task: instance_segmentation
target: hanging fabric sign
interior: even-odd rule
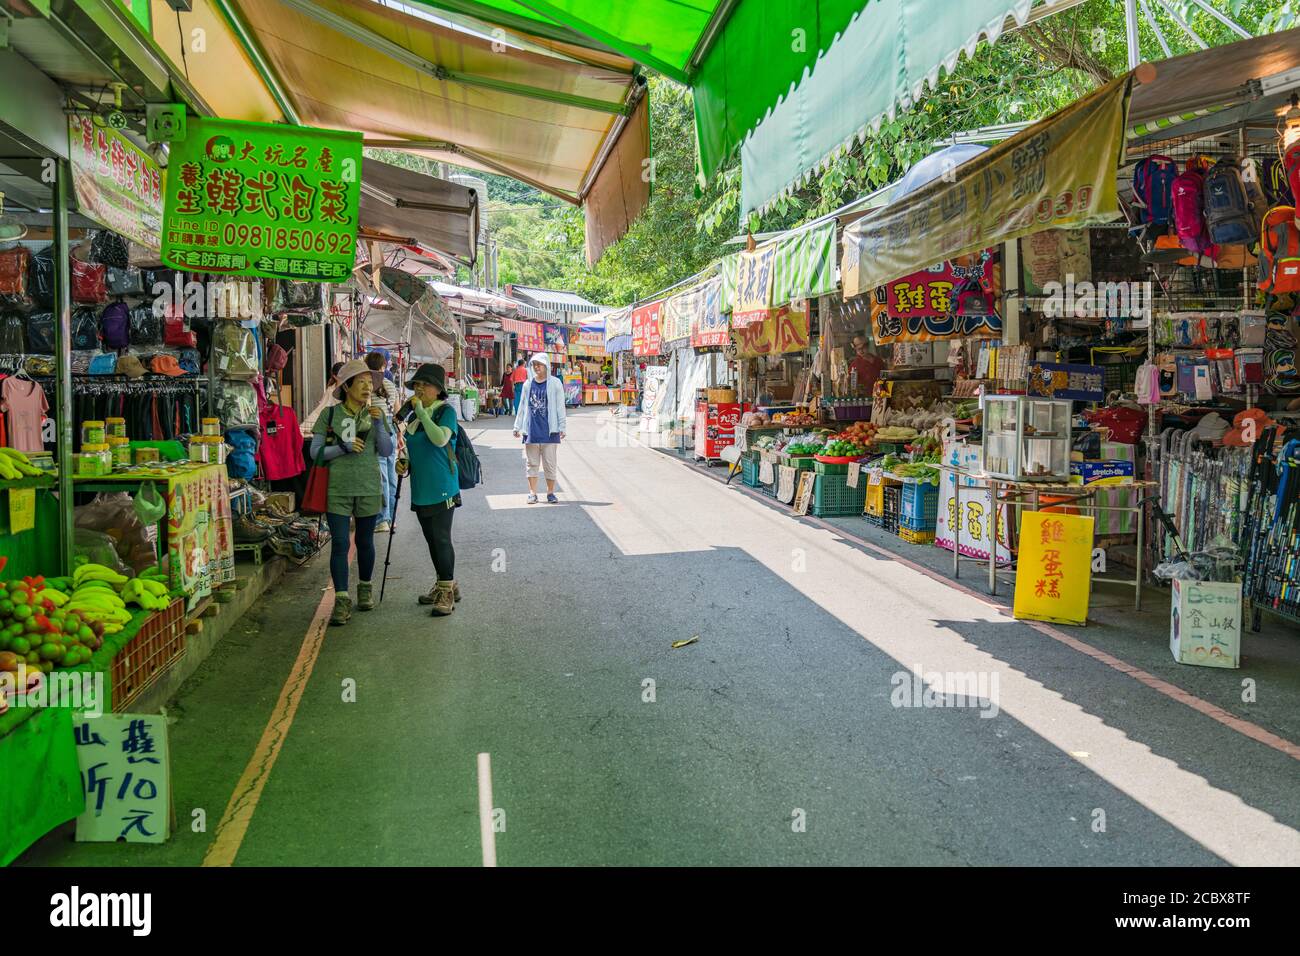
[[[197,117],[188,122],[186,139],[170,144],[161,258],[173,268],[305,280],[343,282],[354,266],[362,169],[361,133]]]
[[[956,310],[956,297],[964,282],[977,282],[991,292],[995,287],[994,250],[986,249],[979,256],[963,257],[956,260],[948,260],[885,285],[888,312],[891,317],[903,318],[922,317],[943,317]]]
[[[958,166],[950,180],[940,177],[891,204],[849,225],[844,229],[841,272],[844,297],[856,296],[888,281],[926,267],[938,257],[952,258],[1045,229],[1086,225],[1115,218],[1118,206],[1115,169],[1120,165],[1131,80],[1127,74],[1063,110]]]
[[[159,250],[159,234],[163,211],[163,174],[157,163],[118,131],[95,123],[91,116],[69,116],[69,152],[74,187],[80,212],[133,242],[154,251]]]
[[[732,334],[735,341],[738,357],[750,357],[806,351],[809,347],[809,311],[791,312],[787,306],[773,311],[761,322],[744,327],[733,329]]]
[[[704,300],[701,308],[696,313],[691,324],[691,346],[698,350],[722,348],[729,342],[729,333],[727,316],[721,311],[722,278],[718,277],[703,285]]]
[[[465,357],[489,359],[493,357],[494,336],[490,335],[466,335]]]
[[[632,321],[633,353],[637,356],[655,356],[661,353],[661,342],[660,315],[664,302],[661,300],[633,310]]]
[[[605,323],[605,333],[604,346],[606,351],[611,354],[627,351],[632,347],[632,314],[630,308],[625,308],[611,313],[607,313],[603,316]]]
[[[666,342],[679,343],[690,338],[692,346],[694,331],[703,323],[710,322],[715,325],[721,325],[725,342],[725,322],[720,322],[719,301],[721,278],[716,276],[672,297],[665,302],[661,324],[663,337]],[[709,321],[709,313],[717,317]]]
[[[547,350],[541,324],[520,322],[516,328],[516,343],[519,351],[533,353]]]
[[[738,254],[736,286],[732,318],[732,328],[739,329],[765,321],[771,310],[773,274],[777,251],[777,243],[771,243],[751,251],[744,251]]]
[[[567,330],[561,326],[547,323],[542,326],[546,352],[563,355],[567,353]]]

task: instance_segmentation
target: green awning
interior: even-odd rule
[[[994,42],[1002,34],[1008,17],[1023,24],[1036,0],[874,0],[848,25],[841,40],[831,46],[810,75],[764,119],[742,145],[742,217],[767,205],[786,191],[806,183],[825,164],[863,138],[884,119],[909,108],[922,94],[925,86],[937,83],[941,68],[952,72],[962,51],[971,56],[982,35]],[[697,129],[703,152],[705,133]],[[701,95],[697,90],[697,123]]]
[[[837,223],[832,220],[816,227],[794,231],[770,241],[777,245],[772,275],[772,308],[778,308],[797,298],[809,298],[833,293],[837,287],[836,275],[837,257],[836,235]],[[733,307],[739,252],[720,260],[720,273],[722,278],[721,311],[730,313]]]
[[[414,0],[425,5],[470,16],[514,30],[619,54],[694,89],[700,181],[705,182],[770,109],[810,72],[856,14],[868,5],[867,0],[680,0],[428,0]]]

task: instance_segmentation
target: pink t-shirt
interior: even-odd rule
[[[0,394],[7,421],[9,447],[24,452],[37,452],[45,450],[41,436],[42,423],[49,406],[44,392],[39,383],[11,376],[0,383]]]
[[[304,470],[302,447],[303,442],[296,415],[292,408],[268,403],[262,414],[262,437],[257,453],[265,479],[272,481],[296,477]]]

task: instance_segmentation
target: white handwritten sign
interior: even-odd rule
[[[860,462],[856,461],[849,463],[846,478],[846,482],[848,487],[857,489],[859,480],[861,466]]]
[[[1202,582],[1173,579],[1171,595],[1171,651],[1175,660],[1181,663],[1215,667],[1236,668],[1240,666],[1240,651],[1242,596],[1240,583]]]
[[[160,715],[107,714],[97,717],[74,716],[74,730],[86,809],[77,819],[76,840],[82,842],[117,842],[163,843],[170,837],[172,824],[169,752],[165,717]]]
[[[793,509],[796,514],[807,515],[813,499],[817,475],[812,471],[804,471],[800,473],[798,488]]]

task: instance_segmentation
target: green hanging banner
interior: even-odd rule
[[[166,181],[162,257],[169,266],[182,270],[238,274],[311,281],[343,282],[354,266],[362,163],[362,134],[276,124],[190,118],[185,140],[171,144]]]

